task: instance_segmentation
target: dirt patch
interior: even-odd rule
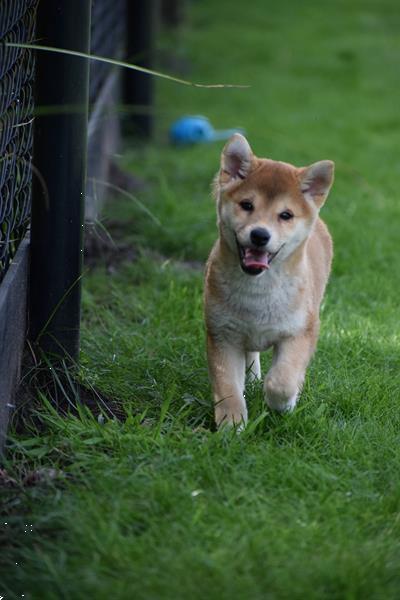
[[[107,230],[95,225],[86,225],[85,234],[85,247],[84,254],[85,266],[90,269],[102,264],[110,274],[115,273],[121,263],[135,261],[141,256],[146,256],[151,260],[166,266],[170,264],[179,269],[202,271],[204,268],[204,262],[192,260],[184,261],[178,260],[148,249],[141,248],[140,250],[130,244],[117,242],[119,232],[123,231],[124,224],[117,221],[109,221]]]
[[[91,225],[87,224],[85,228],[84,263],[85,267],[91,269],[102,263],[109,272],[114,272],[120,263],[126,261],[133,261],[137,259],[138,255],[138,251],[130,244],[117,242],[111,234],[106,230],[96,225]],[[118,223],[109,223],[109,227],[110,231],[118,230]]]

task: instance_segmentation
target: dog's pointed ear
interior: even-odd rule
[[[225,184],[234,181],[239,181],[245,179],[251,170],[254,158],[254,155],[248,142],[244,136],[238,133],[236,133],[229,139],[224,148],[221,155],[221,164],[220,181]]]
[[[300,188],[306,200],[314,202],[319,209],[323,204],[333,183],[334,177],[334,162],[329,160],[323,160],[306,167],[299,169]]]

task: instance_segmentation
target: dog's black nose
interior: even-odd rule
[[[263,246],[267,244],[270,239],[271,236],[267,229],[261,228],[256,228],[251,231],[250,236],[251,242],[256,246]]]

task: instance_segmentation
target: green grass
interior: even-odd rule
[[[252,85],[249,90],[196,90],[163,82],[158,84],[158,130],[156,142],[146,147],[127,146],[122,163],[150,184],[137,198],[161,221],[157,226],[132,200],[114,199],[108,206],[104,224],[117,237],[139,249],[139,260],[117,265],[112,272],[101,266],[87,275],[84,286],[81,379],[119,401],[128,415],[125,423],[112,420],[98,421],[82,410],[79,417],[62,418],[46,403],[41,410],[41,436],[26,432],[10,439],[7,470],[20,484],[0,490],[5,501],[0,529],[1,552],[0,595],[9,598],[142,599],[396,599],[400,588],[400,409],[399,309],[400,275],[398,252],[400,206],[398,199],[399,176],[398,133],[400,127],[398,69],[400,50],[398,7],[394,0],[317,2],[288,0],[268,6],[261,0],[248,4],[206,0],[192,4],[190,23],[181,34],[180,51],[192,65],[190,79],[211,83],[242,83]],[[257,154],[302,165],[326,158],[336,160],[337,178],[323,213],[335,241],[335,264],[323,307],[320,343],[308,374],[298,409],[291,416],[277,417],[264,409],[260,384],[249,389],[250,425],[241,435],[212,432],[212,409],[206,368],[202,314],[202,273],[196,261],[204,261],[216,234],[215,212],[208,185],[218,167],[220,144],[175,149],[165,144],[167,124],[182,114],[206,114],[218,128],[243,126]],[[56,468],[60,474],[32,487],[21,484],[27,471]]]

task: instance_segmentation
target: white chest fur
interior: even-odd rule
[[[208,321],[215,335],[231,344],[239,346],[247,351],[261,351],[266,349],[280,338],[298,334],[305,326],[307,314],[307,308],[303,292],[305,282],[301,276],[287,276],[282,267],[278,266],[256,277],[249,276],[236,269],[229,270],[218,277],[219,302],[209,302],[206,310]]]

